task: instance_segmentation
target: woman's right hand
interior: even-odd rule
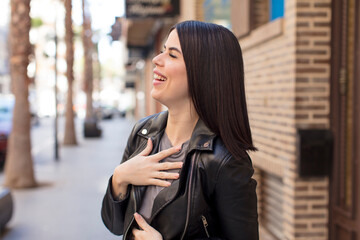
[[[149,156],[153,147],[151,139],[149,138],[146,148],[139,154],[117,166],[114,171],[112,180],[113,192],[114,196],[120,200],[126,195],[127,187],[129,184],[136,185],[154,185],[163,187],[167,187],[171,185],[171,183],[165,180],[170,179],[175,179],[179,178],[179,173],[174,173],[166,172],[163,170],[177,169],[181,169],[183,162],[164,162],[160,163],[159,161],[181,150],[181,146],[175,147],[170,148]]]

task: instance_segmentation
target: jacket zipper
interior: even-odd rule
[[[210,238],[210,236],[207,229],[208,225],[207,219],[206,219],[204,215],[201,215],[201,217],[205,231],[208,238]]]
[[[184,230],[181,237],[181,240],[183,240],[185,236],[186,231],[188,226],[190,210],[190,205],[192,189],[192,177],[194,169],[195,155],[195,153],[192,157],[191,161],[191,166],[190,171],[191,171],[189,183],[189,190],[187,208],[186,220]]]
[[[128,232],[131,226],[134,221],[134,216],[132,216],[131,220],[125,232],[123,239],[126,240],[127,238]],[[134,204],[135,212],[137,212],[137,204],[135,203],[137,203],[135,191],[134,185],[132,188],[132,192],[131,192],[133,196],[134,200]],[[129,159],[138,154],[140,153],[136,153],[135,155],[135,151],[129,158]],[[145,146],[146,146],[147,142],[146,144],[142,144],[140,148],[141,149]]]
[[[134,215],[133,217],[132,215],[131,220],[125,232],[124,236],[124,240],[128,239],[127,238],[128,232],[130,228],[131,227],[133,222],[134,222]],[[135,202],[134,200],[134,204],[135,212],[137,211],[136,198],[135,190],[134,188],[132,192]]]

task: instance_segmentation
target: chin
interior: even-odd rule
[[[151,97],[158,102],[164,105],[165,105],[163,101],[162,101],[160,96],[158,95],[160,94],[155,94],[157,93],[153,91],[155,90],[151,91]]]

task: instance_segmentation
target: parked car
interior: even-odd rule
[[[13,213],[13,200],[11,192],[8,188],[5,188],[0,186],[0,237],[5,228],[6,224],[11,220]]]
[[[116,114],[116,110],[113,106],[107,105],[102,105],[101,107],[101,111],[102,119],[112,119]]]
[[[13,96],[11,95],[0,95],[0,169],[3,168],[5,160],[6,153],[9,134],[10,134],[12,126],[12,118],[14,105],[15,101]]]

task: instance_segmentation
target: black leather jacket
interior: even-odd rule
[[[189,147],[179,179],[173,182],[171,186],[162,190],[155,199],[149,224],[162,234],[164,240],[173,239],[210,239],[255,240],[259,239],[258,232],[257,198],[255,193],[256,181],[252,179],[253,171],[251,160],[246,153],[242,159],[235,159],[225,147],[221,139],[209,130],[200,119],[194,130],[189,143]],[[126,198],[121,201],[115,201],[111,193],[111,179],[110,177],[108,188],[103,200],[101,213],[104,224],[113,234],[122,235],[124,240],[131,239],[132,233],[131,229],[137,225],[133,215],[139,209],[146,186],[129,186]],[[146,147],[148,137],[152,139],[154,148],[152,154],[156,152],[167,121],[167,111],[140,120],[135,126],[129,138],[122,161],[125,161],[138,154]]]

